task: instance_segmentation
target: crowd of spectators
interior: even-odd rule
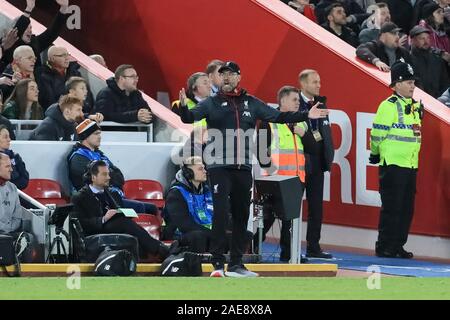
[[[446,101],[450,84],[450,0],[280,0],[289,6],[320,25],[325,29],[355,48],[357,57],[375,66],[381,71],[390,72],[390,68],[394,62],[402,58],[406,62],[412,65],[417,77],[416,85],[427,93],[441,101]]]

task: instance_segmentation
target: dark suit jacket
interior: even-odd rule
[[[331,169],[334,156],[334,149],[331,130],[331,125],[328,116],[326,118],[317,120],[318,122],[318,129],[323,139],[322,143],[323,147],[320,151],[317,149],[321,148],[321,143],[316,142],[312,132],[311,121],[307,121],[309,126],[308,130],[302,138],[301,137],[304,148],[306,163],[306,174],[312,173],[314,167],[320,168],[323,172],[332,170]],[[310,109],[308,104],[301,95],[300,102],[300,110]],[[323,101],[324,97],[317,97],[314,101]],[[315,164],[320,163],[320,166],[312,166],[313,162]],[[326,105],[322,104],[321,108],[326,109]]]
[[[85,235],[89,235],[102,233],[103,229],[103,225],[102,221],[104,208],[102,208],[101,201],[99,200],[88,186],[84,186],[79,192],[75,193],[72,198],[72,202],[74,205],[74,217],[78,218],[84,231]],[[122,200],[120,196],[117,192],[110,190],[107,191],[115,205],[111,206],[111,209],[115,209],[122,206]]]

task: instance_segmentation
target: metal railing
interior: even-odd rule
[[[139,132],[146,132],[146,142],[153,142],[153,124],[146,124],[138,122],[128,123],[120,123],[109,121],[104,121],[99,124],[102,129],[105,128],[104,132],[110,132],[112,131],[106,129],[109,127],[116,128],[137,128]],[[12,119],[10,121],[15,131],[16,136],[17,140],[28,140],[32,129],[38,126],[43,120],[22,120]],[[113,130],[112,132],[127,132],[129,131],[121,131]]]

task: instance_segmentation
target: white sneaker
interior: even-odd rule
[[[236,265],[227,268],[227,272],[224,274],[228,277],[257,277],[260,275],[257,273],[253,272],[249,270],[243,265]]]
[[[225,274],[223,269],[217,269],[213,271],[212,272],[210,275],[210,277],[225,277]]]

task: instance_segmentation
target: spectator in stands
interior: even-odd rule
[[[359,43],[355,33],[350,28],[346,27],[347,22],[346,19],[346,14],[343,6],[339,3],[334,3],[326,8],[324,13],[328,21],[322,25],[325,29],[352,46],[356,48]]]
[[[414,16],[414,10],[418,5],[419,1],[404,0],[383,0],[389,7],[392,22],[399,26],[404,33],[408,34],[411,28],[415,25]]]
[[[89,107],[89,102],[86,100],[90,93],[85,79],[81,77],[75,77],[77,76],[69,78],[65,85],[65,92],[70,96],[78,99],[83,102],[83,110],[85,118],[90,119],[99,123],[103,121],[104,117],[101,113],[89,114],[88,110],[92,110]]]
[[[215,59],[216,60],[213,60],[207,65],[206,72],[210,80],[211,88],[211,94],[215,94],[219,91],[222,84],[222,80],[223,80],[218,72],[219,68],[225,63],[223,61]]]
[[[75,129],[76,123],[83,119],[82,106],[82,102],[78,99],[67,96],[69,95],[65,95],[60,98],[59,103],[50,106],[45,113],[45,118],[38,127],[31,131],[30,140],[62,141],[73,141],[77,138]]]
[[[448,54],[450,53],[450,40],[448,36],[444,27],[444,12],[442,8],[435,2],[431,2],[423,7],[422,14],[423,20],[421,20],[419,24],[427,28],[430,32],[431,47],[438,49]],[[446,62],[450,62],[450,59],[446,58]]]
[[[90,55],[89,57],[101,65],[106,68],[108,68],[105,61],[104,57],[98,54],[92,54],[94,55]]]
[[[446,62],[438,55],[434,52],[431,51],[430,42],[430,30],[419,25],[411,29],[410,36],[412,45],[411,54],[415,73],[418,78],[417,86],[436,98],[438,98],[448,87],[450,85],[449,78],[446,66]]]
[[[376,8],[375,11],[370,18],[370,23],[368,23],[367,27],[362,30],[359,35],[359,39],[360,43],[365,43],[371,41],[375,41],[378,39],[380,32],[380,28],[386,23],[391,21],[391,17],[390,14],[389,9],[386,3],[381,2],[376,4]]]
[[[69,179],[76,190],[80,190],[84,185],[83,176],[89,163],[96,160],[103,160],[109,165],[111,179],[110,184],[111,188],[121,195],[123,202],[129,207],[133,208],[137,212],[142,213],[157,214],[158,211],[156,206],[150,203],[146,203],[134,200],[126,199],[122,190],[125,181],[124,176],[119,168],[117,168],[103,152],[99,149],[101,142],[101,130],[96,122],[88,119],[86,119],[76,127],[79,141],[73,147],[67,158],[69,173]]]
[[[315,10],[315,6],[311,4],[309,0],[292,0],[294,1],[289,1],[287,4],[292,8],[304,15],[304,16],[317,23],[317,19],[314,10]]]
[[[2,115],[10,119],[31,120],[43,120],[43,112],[41,107],[38,102],[38,96],[39,90],[37,84],[34,80],[30,79],[25,79],[19,81],[15,87],[11,95],[5,103],[5,106]]]
[[[153,116],[150,108],[147,103],[143,98],[141,93],[137,88],[139,78],[136,71],[132,65],[121,65],[115,70],[115,75],[107,80],[107,87],[103,89],[98,93],[95,105],[95,111],[103,114],[106,121],[113,121],[121,123],[137,122],[137,121],[148,124],[152,121]]]
[[[437,99],[448,107],[450,108],[450,87]]]
[[[370,6],[376,4],[377,1],[373,0],[355,0],[355,1],[363,10],[367,10]]]
[[[76,61],[70,61],[70,55],[65,47],[51,46],[48,51],[48,61],[42,68],[39,80],[39,87],[40,91],[39,96],[39,101],[44,110],[59,100],[60,96],[66,93],[65,86],[66,81],[71,77],[81,77],[81,74],[79,70],[80,66]],[[87,86],[87,95],[82,100],[84,103],[83,108],[83,112],[90,113],[93,108],[93,103],[94,105],[92,94]]]
[[[29,178],[29,174],[27,170],[24,162],[19,154],[13,152],[10,148],[10,144],[11,140],[8,128],[4,125],[0,125],[0,152],[4,153],[4,154],[8,155],[11,161],[13,171],[12,172],[10,181],[15,184],[17,188],[23,190],[28,186]]]
[[[3,36],[0,41],[0,73],[2,73],[7,65],[6,61],[3,60],[3,56],[5,51],[11,48],[18,39],[17,32],[18,34],[17,28],[12,28],[10,29],[5,31]],[[0,78],[0,84],[2,84],[2,78]]]
[[[32,34],[32,25],[29,17],[34,7],[34,0],[27,0],[27,7],[23,15],[18,18],[13,28],[17,30],[17,35],[19,39],[7,50],[6,49],[2,58],[2,59],[6,66],[13,61],[13,53],[16,48],[23,45],[27,45],[31,47],[34,53],[37,58],[36,63],[37,67],[41,65],[41,61],[40,54],[45,50],[57,39],[69,16],[68,12],[69,0],[54,0],[60,5],[60,9],[50,27],[38,36]]]
[[[10,133],[10,136],[12,140],[15,140],[16,138],[14,134],[14,133],[11,122],[6,118],[0,114],[0,125],[5,125]],[[3,103],[2,94],[0,90],[0,111],[4,110],[3,109]]]
[[[14,52],[14,59],[13,63],[7,66],[2,75],[8,77],[10,81],[1,85],[0,88],[3,94],[4,99],[8,98],[12,93],[16,84],[19,80],[26,79],[36,79],[34,74],[35,68],[36,58],[33,51],[31,47],[27,46],[21,46],[16,48]]]
[[[381,27],[378,41],[372,41],[359,45],[356,51],[357,57],[367,62],[372,64],[382,71],[389,72],[390,68],[394,62],[403,58],[407,63],[412,64],[411,57],[408,51],[399,45],[399,28],[393,23],[390,22],[385,24]]]
[[[11,122],[6,118],[1,115],[0,116],[0,125],[2,125],[6,127],[10,133],[10,136],[11,140],[15,140],[16,138],[14,134],[14,133]],[[0,103],[0,109],[1,107],[1,101]]]
[[[359,34],[360,30],[360,26],[364,20],[366,20],[370,15],[363,10],[354,0],[321,0],[316,6],[315,10],[315,14],[317,18],[319,24],[322,25],[327,22],[327,17],[325,13],[326,8],[333,4],[333,3],[338,2],[342,4],[345,10],[347,22],[349,27],[356,33],[354,34]]]
[[[170,187],[166,197],[164,212],[164,219],[167,225],[166,231],[166,235],[173,239],[172,234],[179,240],[180,245],[188,247],[188,251],[203,253],[208,251],[212,225],[213,207],[212,194],[207,183],[207,177],[205,167],[201,157],[189,157],[184,160],[182,167],[176,174],[175,180]]]
[[[108,163],[102,160],[98,160],[91,163],[85,176],[86,185],[71,198],[74,205],[74,216],[78,218],[83,228],[85,235],[90,235],[106,233],[120,233],[129,234],[136,237],[138,240],[141,256],[147,254],[158,255],[164,260],[170,253],[169,248],[161,242],[155,239],[151,236],[133,220],[119,213],[117,209],[126,207],[122,200],[121,196],[113,189],[109,187],[110,178]]]

